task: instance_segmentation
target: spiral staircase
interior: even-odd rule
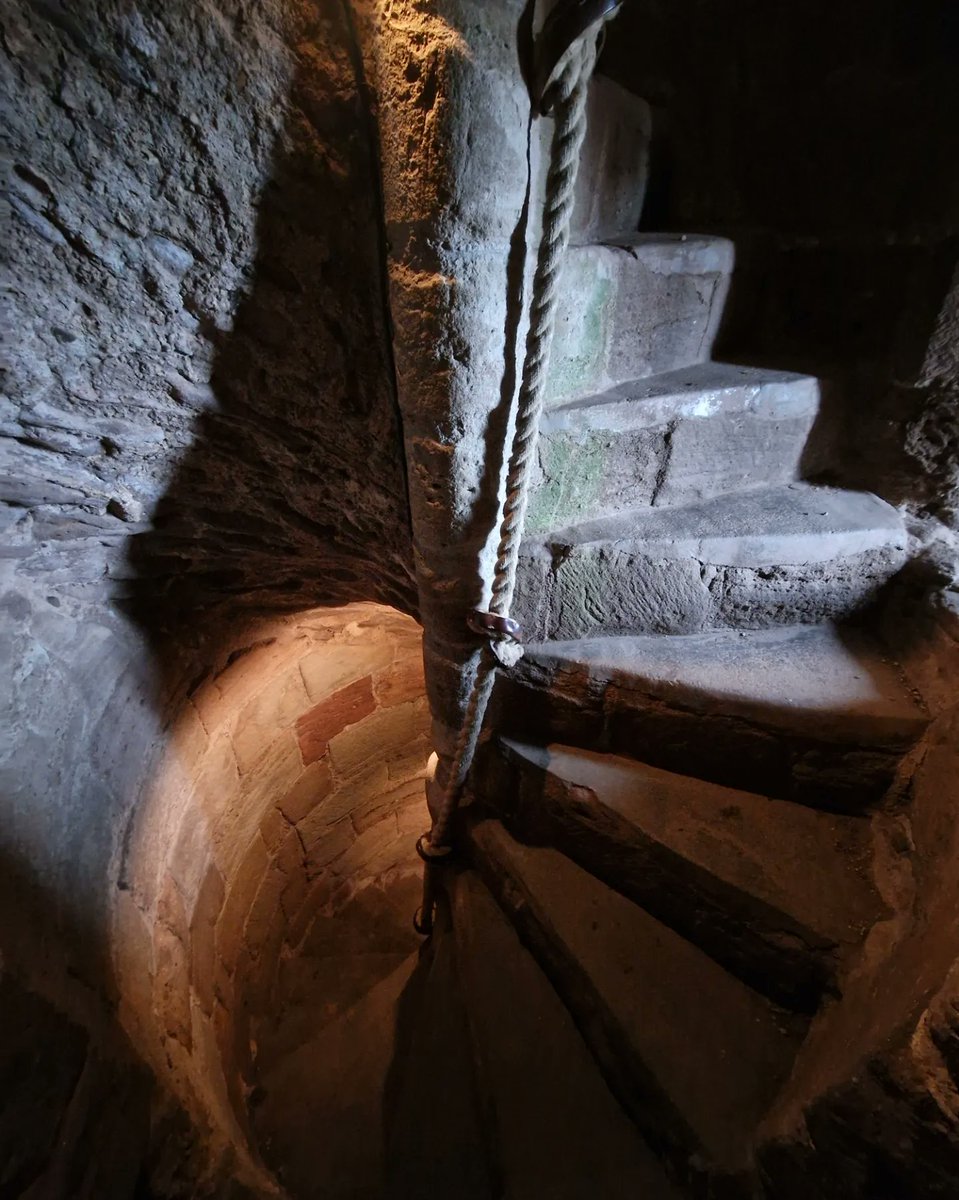
[[[542,1198],[775,1198],[783,1194],[768,1170],[783,1116],[802,1101],[872,930],[891,915],[877,867],[892,838],[883,807],[928,716],[862,618],[907,560],[907,537],[898,512],[875,495],[825,485],[830,449],[820,430],[826,386],[813,376],[710,359],[736,257],[729,240],[693,234],[638,233],[650,124],[647,105],[605,80],[595,80],[577,229],[568,260],[515,611],[533,642],[511,677],[499,681],[462,817],[460,862],[447,872],[436,932],[418,951],[407,933],[369,932],[385,962],[377,985],[345,1010],[266,1086],[297,1095],[297,1077],[327,1071],[324,1105],[260,1125],[262,1135],[301,1143],[329,1117],[344,1154],[319,1182],[289,1148],[280,1152],[294,1194]]]

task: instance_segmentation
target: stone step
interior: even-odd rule
[[[522,846],[496,820],[480,820],[471,826],[466,838],[474,863],[571,1012],[610,1085],[647,1140],[700,1195],[754,1196],[750,1146],[754,1131],[786,1077],[806,1026],[802,1019],[780,1012],[690,943],[555,850]]]
[[[571,247],[564,260],[547,386],[547,403],[550,407],[600,393],[625,382],[707,361],[718,329],[734,258],[732,243],[722,238],[693,234],[639,233],[597,245]]]
[[[468,1015],[492,1176],[502,1184],[497,1194],[509,1200],[580,1200],[585,1196],[608,1200],[631,1196],[657,1200],[678,1200],[679,1195],[608,1088],[563,1003],[476,873],[464,870],[448,881],[458,969],[468,1004]]]
[[[639,225],[648,180],[651,133],[651,111],[648,103],[607,77],[594,75],[590,83],[587,105],[587,132],[581,152],[575,192],[575,205],[571,221],[570,240],[573,245],[596,243],[612,237],[631,235]],[[548,119],[540,124],[545,145],[552,136],[553,123]],[[540,155],[544,174],[546,155]],[[542,195],[542,188],[533,194]]]
[[[643,508],[526,538],[521,548],[517,593],[513,611],[530,641],[582,638],[603,633],[690,633],[713,628],[757,628],[801,622],[811,624],[848,616],[867,606],[905,561],[906,534],[898,511],[872,494],[795,483],[724,496],[677,508]]]
[[[804,806],[698,780],[624,758],[555,744],[545,748],[502,738],[480,773],[474,772],[473,787],[524,841],[551,845],[683,935],[754,988],[799,1011],[815,1012],[825,991],[839,992],[839,969],[884,909],[871,882],[871,832],[868,820],[815,811]]]
[[[468,1200],[486,1200],[495,1190],[487,1148],[481,1101],[474,1067],[467,1012],[468,1002],[459,973],[451,910],[443,897],[437,905],[433,935],[419,952],[417,970],[393,1017],[394,1054],[383,1083],[383,1138],[386,1146],[387,1186],[377,1194],[408,1200],[445,1194],[451,1178],[457,1180],[457,1194]]]
[[[803,472],[806,443],[819,411],[820,383],[808,375],[710,362],[619,385],[608,391],[545,412],[540,429],[538,472],[527,515],[526,530],[534,532],[642,506],[691,504],[722,494],[797,480]]]
[[[487,1200],[492,1193],[463,999],[458,982],[448,910],[439,907],[436,934],[427,949],[411,955],[338,1018],[263,1073],[254,1118],[258,1144],[291,1196],[349,1200],[361,1196],[415,1197],[446,1194],[450,1178],[457,1179],[457,1195],[467,1200]],[[436,1089],[437,1062],[443,1062],[444,1088]]]
[[[898,762],[923,732],[929,717],[897,668],[861,632],[827,625],[746,632],[726,631],[679,637],[611,637],[532,645],[510,676],[497,683],[490,725],[503,733],[538,743],[557,742],[618,752],[660,767],[739,788],[839,811],[859,811],[881,797],[892,781]]]

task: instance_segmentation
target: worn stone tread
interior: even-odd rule
[[[616,751],[658,766],[732,786],[833,809],[856,811],[882,796],[901,757],[923,732],[929,716],[896,667],[865,634],[847,627],[826,625],[751,631],[719,631],[680,637],[605,637],[530,645],[511,679],[502,684],[497,700],[502,714],[497,728],[526,740],[554,741]]]
[[[475,821],[467,837],[477,867],[566,1002],[611,1085],[648,1140],[691,1182],[705,1174],[722,1180],[730,1195],[751,1194],[750,1137],[789,1071],[806,1023],[779,1011],[687,941],[557,851],[520,845],[495,819]]]
[[[559,521],[586,520],[643,506],[691,504],[721,494],[794,481],[821,465],[808,442],[820,408],[820,382],[812,376],[708,361],[645,379],[635,380],[548,411],[541,421],[537,473],[527,518],[527,532],[556,528]]]
[[[714,784],[619,757],[555,744],[545,748],[502,738],[500,744],[508,773],[500,788],[513,823],[525,836],[554,845],[590,871],[696,943],[753,986],[792,1007],[814,1011],[825,988],[836,989],[842,952],[858,944],[883,909],[871,881],[871,832],[868,820],[816,811],[800,805]]]
[[[917,737],[928,721],[926,712],[894,662],[866,635],[854,629],[830,625],[755,631],[718,631],[683,637],[636,637],[604,638],[529,646],[528,653],[536,662],[579,667],[592,678],[610,681],[705,712],[718,711],[789,730],[844,741],[903,744]]]
[[[891,505],[872,494],[797,482],[718,497],[693,505],[645,508],[584,522],[546,536],[549,545],[582,546],[593,543],[642,543],[650,555],[685,554],[705,563],[738,566],[768,566],[825,561],[852,553],[904,545],[905,533],[901,517]]]
[[[872,494],[794,483],[711,498],[698,504],[667,508],[647,507],[584,522],[561,530],[525,538],[520,553],[520,570],[514,611],[532,640],[588,637],[594,633],[691,633],[710,628],[737,627],[757,628],[797,623],[814,624],[851,615],[871,602],[906,559],[906,533],[898,511]]]
[[[282,1181],[299,1196],[338,1195],[349,1186],[372,1189],[382,1185],[384,1174],[384,1150],[381,1137],[383,1084],[394,1049],[392,1029],[398,1007],[416,969],[416,955],[409,956],[336,1021],[287,1056],[272,1063],[261,1079],[262,1097],[254,1112],[258,1139],[268,1159],[283,1164]],[[314,1141],[318,1127],[324,1129],[324,1153],[316,1157]]]
[[[506,1200],[580,1200],[585,1196],[614,1200],[678,1200],[679,1195],[607,1086],[564,1005],[475,871],[458,873],[449,884],[459,974],[466,997],[485,1127],[496,1176]]]
[[[815,376],[790,371],[715,361],[708,361],[649,377],[625,382],[601,394],[582,398],[547,412],[543,417],[542,431],[600,429],[616,430],[640,428],[677,416],[704,417],[719,413],[757,411],[773,419],[784,415],[813,414],[818,411],[820,383]]]

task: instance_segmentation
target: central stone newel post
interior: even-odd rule
[[[437,786],[441,786],[470,683],[470,660],[478,643],[465,624],[469,610],[486,605],[483,582],[491,573],[507,417],[515,387],[519,316],[507,304],[525,270],[525,203],[528,179],[529,100],[519,64],[519,32],[524,0],[439,0],[430,4],[383,0],[374,37],[391,305],[399,401],[403,418],[428,690],[438,757]]]

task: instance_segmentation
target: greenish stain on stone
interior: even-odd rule
[[[547,381],[547,402],[577,397],[588,394],[600,386],[604,371],[610,333],[609,324],[615,290],[613,280],[606,276],[581,273],[580,277],[561,281],[564,297],[555,332]]]
[[[544,471],[544,480],[531,498],[526,523],[530,532],[541,532],[569,524],[595,512],[600,499],[606,463],[606,441],[592,437],[580,439],[557,434],[541,442],[541,459]]]

